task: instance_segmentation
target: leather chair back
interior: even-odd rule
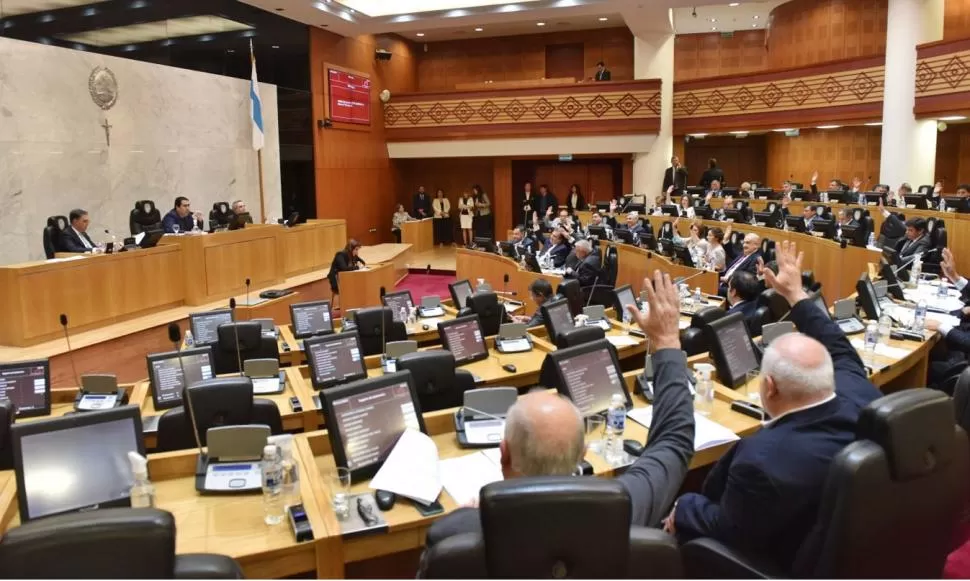
[[[824,490],[816,527],[797,555],[794,571],[797,576],[837,578],[940,578],[951,545],[953,528],[964,507],[970,487],[970,444],[964,431],[954,424],[953,403],[944,393],[928,389],[913,389],[895,393],[872,402],[860,414],[857,431],[858,439],[844,449],[834,458]]]
[[[566,279],[557,286],[556,293],[565,298],[568,302],[571,315],[575,317],[582,313],[584,305],[582,289],[578,280],[574,279]]]
[[[605,333],[600,327],[592,326],[584,326],[582,327],[574,327],[558,334],[554,341],[558,349],[562,349],[600,340],[605,339]]]
[[[496,293],[492,292],[477,292],[467,298],[466,304],[471,313],[478,315],[483,334],[487,336],[492,336],[497,335],[501,324],[507,320],[507,315],[504,306],[498,300]]]
[[[214,349],[215,366],[217,374],[237,373],[241,371],[239,367],[240,363],[250,359],[279,359],[279,350],[276,338],[263,336],[261,323],[253,321],[244,321],[224,324],[220,325],[217,331],[218,339]],[[239,352],[237,357],[236,344],[238,338]]]
[[[772,321],[771,311],[769,307],[763,305],[758,307],[750,318],[746,319],[746,323],[751,337],[761,336],[764,325],[770,324]]]
[[[674,231],[672,221],[666,219],[661,225],[661,229],[659,237],[661,239],[672,239]]]
[[[771,317],[773,321],[779,320],[790,311],[790,306],[785,298],[780,295],[773,289],[769,288],[762,292],[758,298],[758,306],[768,306],[771,312]]]
[[[692,316],[690,327],[681,331],[680,335],[682,347],[689,357],[695,355],[706,352],[710,350],[710,341],[708,335],[705,330],[711,323],[725,316],[727,311],[717,307],[707,307],[697,312]]]
[[[63,216],[52,216],[47,219],[46,225],[43,231],[43,245],[46,258],[51,259],[55,258],[55,253],[60,250],[59,238],[62,231],[68,227],[69,223],[67,217]]]
[[[410,353],[401,357],[397,361],[398,371],[409,371],[418,396],[422,413],[461,406],[465,391],[474,388],[474,378],[468,371],[456,369],[454,355],[447,350],[432,350]]]
[[[956,421],[966,432],[970,433],[970,366],[959,375],[955,384],[952,395]]]
[[[227,226],[229,223],[233,213],[231,208],[227,202],[217,202],[213,204],[212,209],[209,214],[210,226]]]
[[[158,230],[162,228],[162,223],[161,215],[154,202],[150,200],[141,200],[134,203],[134,208],[130,214],[130,233],[134,235],[152,230]]]
[[[801,273],[802,286],[804,289],[808,289],[812,287],[816,284],[816,280],[814,274],[814,272],[810,270],[806,270]]]
[[[776,243],[772,240],[767,238],[763,238],[761,244],[760,249],[763,259],[766,264],[774,260],[775,258],[775,251]]]
[[[707,326],[711,323],[725,316],[726,312],[724,309],[717,307],[706,307],[694,313],[691,319],[690,327],[695,328],[703,328]]]
[[[382,341],[382,323],[383,325],[383,339],[387,342],[402,341],[407,340],[407,330],[404,323],[394,321],[392,310],[387,307],[373,307],[357,310],[355,316],[357,329],[365,356],[376,355],[383,353],[384,345]]]
[[[605,280],[601,282],[606,285],[615,286],[618,274],[618,252],[615,246],[611,246],[607,250],[604,257],[603,270]]]
[[[15,406],[11,400],[7,399],[0,399],[0,470],[8,470],[13,469],[13,461],[12,448],[10,442],[10,432],[15,420]]]

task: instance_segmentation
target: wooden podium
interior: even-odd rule
[[[403,223],[401,227],[402,241],[403,244],[410,244],[413,252],[419,253],[433,249],[434,245],[434,239],[433,218],[426,218],[421,220],[411,221]]]

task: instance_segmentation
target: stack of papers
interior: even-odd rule
[[[695,451],[699,451],[736,441],[740,439],[734,432],[702,415],[695,412],[694,416],[695,422],[694,447]],[[628,417],[645,427],[649,428],[652,420],[652,405],[642,408],[636,408],[628,412]]]
[[[434,441],[424,433],[409,428],[401,436],[382,467],[372,479],[369,488],[377,490],[385,490],[427,505],[435,501],[441,492],[442,487],[438,469],[438,452]]]
[[[615,347],[620,348],[637,345],[641,342],[638,339],[628,335],[609,335],[605,338]]]
[[[875,354],[897,361],[904,358],[910,354],[910,351],[902,348],[894,347],[881,343],[877,343],[875,350]],[[865,347],[863,340],[857,339],[852,339],[851,342],[852,346],[858,350],[863,351]]]
[[[497,448],[468,454],[460,457],[439,461],[438,468],[441,482],[447,492],[459,506],[469,505],[478,501],[481,488],[487,484],[498,481],[503,479],[500,463],[500,453]]]

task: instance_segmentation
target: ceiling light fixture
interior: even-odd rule
[[[716,31],[718,30],[717,27],[712,27],[712,31]]]
[[[420,32],[415,34],[417,35],[415,36],[420,37],[424,37],[425,35],[425,33],[422,33]]]
[[[777,129],[773,129],[772,131],[780,133],[782,133],[795,130],[793,129],[795,128],[781,128]]]
[[[755,15],[754,14],[753,19],[760,19],[760,15]]]
[[[604,22],[608,20],[608,17],[600,17],[598,20],[602,22]]]
[[[968,118],[966,116],[958,115],[954,115],[950,116],[947,116],[941,117],[937,120],[942,121],[960,121],[965,120]]]
[[[882,126],[882,122],[870,122],[864,124],[865,126],[876,127]]]
[[[736,135],[745,135],[749,133],[749,131],[747,130],[735,130],[737,131],[732,131],[729,133]]]
[[[702,138],[707,136],[707,134],[705,133],[697,133],[693,134],[690,134],[691,137],[698,138]]]
[[[740,3],[738,2],[732,2],[728,4],[730,8],[731,7],[736,7],[740,5]]]
[[[716,18],[712,18],[711,17],[710,22],[715,23],[717,22],[717,19]]]
[[[484,29],[480,27],[478,27],[473,30],[476,32],[482,32]]]
[[[818,126],[815,128],[823,130],[836,129],[841,128],[841,125],[821,125],[823,126]]]
[[[538,22],[535,24],[539,27],[545,26],[546,23],[544,22]]]

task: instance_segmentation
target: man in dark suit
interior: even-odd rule
[[[700,494],[692,493],[680,497],[665,525],[682,542],[701,537],[712,537],[754,557],[767,560],[796,577],[801,572],[794,567],[796,554],[802,545],[814,546],[815,535],[824,535],[826,531],[813,531],[832,458],[855,439],[856,425],[861,409],[882,395],[869,381],[862,360],[839,327],[812,302],[801,283],[802,257],[797,255],[794,245],[784,242],[777,256],[779,273],[764,272],[771,286],[793,306],[789,317],[800,332],[781,336],[767,348],[763,359],[760,389],[761,404],[771,419],[759,432],[740,441],[711,469]],[[800,554],[799,560],[814,561],[815,554]]]
[[[817,217],[816,210],[815,206],[810,205],[806,205],[803,209],[803,221],[805,229],[805,232],[812,232],[814,228],[814,222]]]
[[[565,278],[574,278],[579,281],[581,287],[589,287],[597,283],[600,279],[602,272],[600,255],[594,251],[591,243],[587,240],[580,240],[575,245],[574,249],[578,264],[571,269],[566,269]]]
[[[418,190],[413,199],[413,210],[412,215],[418,219],[424,219],[432,216],[432,204],[430,196],[426,194],[424,186],[419,186]]]
[[[611,73],[606,67],[604,61],[598,61],[596,67],[597,65],[597,71],[594,76],[595,81],[611,81]]]
[[[539,186],[539,194],[534,203],[533,207],[540,220],[544,218],[549,208],[551,208],[554,214],[558,211],[558,202],[554,195],[549,190],[547,185],[544,184]]]
[[[719,295],[723,297],[727,297],[728,283],[735,272],[744,271],[748,272],[752,274],[757,274],[757,270],[758,260],[761,256],[760,250],[761,238],[757,234],[749,233],[743,238],[742,249],[742,253],[739,255],[729,264],[720,280],[719,289]]]
[[[58,243],[61,252],[79,253],[89,252],[96,247],[86,232],[89,225],[89,217],[88,212],[82,209],[74,209],[69,213],[70,226],[61,231]]]
[[[919,254],[923,254],[930,250],[932,246],[927,229],[927,221],[919,217],[909,218],[904,224],[899,217],[885,209],[880,198],[880,208],[885,219],[882,229],[887,232],[892,231],[897,233],[904,228],[904,234],[902,238],[902,243],[898,251],[898,258],[902,263]],[[886,244],[889,244],[888,234]]]
[[[657,526],[669,507],[684,477],[693,454],[693,406],[686,379],[686,358],[680,346],[679,331],[679,295],[669,276],[656,271],[653,280],[646,279],[643,284],[651,308],[647,316],[633,306],[628,310],[656,350],[652,357],[655,395],[649,439],[641,456],[616,479],[629,493],[631,501],[631,525]],[[502,470],[505,480],[525,476],[571,475],[585,455],[583,420],[579,411],[571,402],[555,394],[536,393],[523,396],[510,409],[507,417],[504,438],[500,445]],[[460,508],[436,521],[428,531],[426,542],[428,548],[453,535],[482,531],[478,508]]]
[[[511,243],[516,247],[520,254],[534,254],[535,241],[528,235],[528,230],[524,225],[520,225],[513,229]]]
[[[714,158],[710,158],[708,164],[708,168],[702,175],[699,185],[705,188],[705,190],[709,190],[713,181],[717,180],[720,184],[724,183],[725,178],[723,170],[717,167],[717,160]]]
[[[557,229],[552,232],[545,249],[539,257],[540,262],[547,258],[551,260],[555,268],[562,268],[570,252],[570,248],[566,241],[565,236],[562,231]]]
[[[757,299],[761,291],[761,285],[756,275],[746,271],[739,271],[734,273],[728,283],[727,301],[730,306],[726,314],[742,313],[746,321],[752,318],[758,306]]]
[[[524,315],[512,316],[513,321],[517,323],[525,323],[529,327],[540,327],[544,325],[544,318],[540,307],[546,303],[557,299],[557,295],[554,294],[552,286],[547,280],[539,278],[534,280],[528,287],[529,292],[533,301],[536,305],[535,313],[531,317]]]
[[[970,353],[970,306],[950,313],[959,318],[959,324],[955,326],[929,317],[925,323],[925,328],[931,331],[938,331],[943,337],[943,341],[931,350],[928,379],[928,386],[938,388],[953,372],[953,366],[966,362]],[[943,275],[961,291],[964,304],[970,302],[970,284],[967,279],[959,274],[956,269],[954,256],[949,249],[943,249],[942,253],[941,268]]]
[[[637,243],[639,236],[646,232],[636,212],[631,212],[627,214],[625,223],[617,228],[620,229],[624,229],[630,231],[634,236],[634,243]]]
[[[671,167],[666,169],[662,187],[662,191],[666,192],[672,185],[677,191],[686,188],[688,176],[687,169],[681,165],[679,158],[676,155],[671,157]]]

